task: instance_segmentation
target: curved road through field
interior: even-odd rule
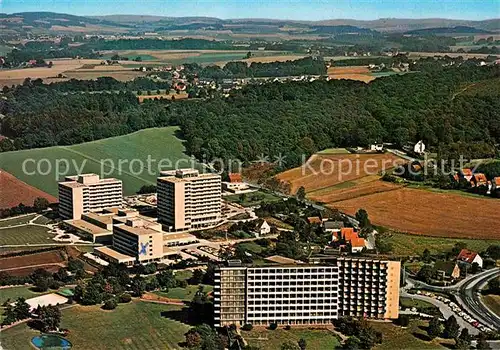
[[[492,329],[500,329],[500,317],[486,306],[485,306],[480,297],[480,291],[485,284],[490,280],[499,276],[500,276],[500,269],[497,268],[487,273],[471,279],[459,287],[459,291],[455,295],[459,303],[464,306],[467,311],[477,319]]]
[[[500,329],[500,317],[487,307],[484,304],[480,298],[480,290],[488,281],[500,275],[500,268],[494,268],[475,275],[472,275],[456,284],[444,287],[434,286],[408,278],[408,280],[417,288],[425,290],[448,293],[452,294],[456,297],[458,304],[474,318],[483,324],[493,329]]]

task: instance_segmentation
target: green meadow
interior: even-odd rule
[[[106,177],[115,177],[123,181],[124,195],[134,194],[144,184],[155,184],[159,169],[164,170],[172,169],[176,167],[191,167],[193,162],[185,152],[185,148],[181,140],[176,137],[177,127],[145,129],[131,134],[70,146],[57,146],[53,147],[0,153],[0,167],[23,181],[48,193],[57,196],[57,181],[63,179],[65,175],[74,175],[78,173],[96,173]],[[195,167],[199,167],[199,163],[194,163]]]

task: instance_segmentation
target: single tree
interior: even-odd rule
[[[298,342],[298,345],[301,350],[306,350],[307,346],[307,343],[305,339],[304,338],[300,338]]]
[[[455,317],[452,314],[444,323],[444,329],[443,334],[445,338],[450,338],[454,339],[458,336],[460,331],[460,327]]]
[[[355,336],[352,336],[347,339],[342,348],[346,350],[354,350],[363,349],[366,347],[361,343],[360,339]]]
[[[355,215],[356,219],[359,223],[359,225],[361,229],[366,229],[371,227],[371,223],[367,212],[365,209],[359,209],[356,213]]]
[[[33,203],[33,207],[36,212],[40,212],[48,208],[49,204],[50,204],[48,200],[46,198],[40,197],[36,197]]]
[[[56,306],[48,305],[50,306],[43,306],[37,310],[38,318],[40,322],[43,332],[51,331],[53,330],[57,330],[60,324],[61,318],[61,313],[60,309]]]
[[[430,339],[433,339],[440,335],[442,331],[441,324],[439,319],[440,318],[436,316],[429,322],[429,326],[427,328],[427,333]]]
[[[481,332],[478,337],[477,343],[476,345],[476,349],[481,350],[490,350],[491,348],[491,347],[487,341],[487,338],[485,333]]]
[[[429,249],[426,248],[423,252],[422,256],[422,260],[426,263],[430,263],[431,261],[431,254],[429,250]]]
[[[23,297],[19,297],[16,302],[14,308],[16,319],[21,320],[31,317],[30,306]]]
[[[298,190],[297,191],[296,196],[299,201],[303,202],[305,200],[306,196],[306,192],[304,186],[300,186]]]

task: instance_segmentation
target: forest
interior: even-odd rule
[[[322,58],[307,57],[300,59],[281,62],[278,61],[265,63],[257,62],[253,62],[249,65],[245,62],[229,62],[223,67],[212,65],[204,67],[197,64],[188,64],[184,65],[189,72],[197,75],[201,78],[221,79],[226,78],[268,77],[296,76],[305,75],[323,75],[327,73],[325,64]]]
[[[500,77],[500,66],[465,66],[458,68],[451,68],[380,78],[368,84],[346,80],[276,83],[249,85],[242,89],[233,91],[228,98],[219,97],[200,101],[149,101],[141,105],[133,94],[125,92],[110,94],[70,94],[58,92],[50,85],[31,83],[5,93],[4,99],[0,100],[0,113],[5,115],[1,122],[1,133],[14,140],[15,149],[73,144],[127,133],[147,127],[179,125],[186,141],[187,152],[201,159],[211,159],[215,157],[253,161],[263,154],[273,159],[280,154],[285,157],[286,168],[300,163],[303,155],[307,156],[319,150],[330,147],[365,146],[374,142],[392,142],[401,145],[422,139],[430,148],[439,149],[439,145],[460,142],[464,144],[485,143],[491,145],[500,143],[500,100],[497,92],[488,89],[483,93],[479,87]],[[466,91],[472,85],[476,92]]]

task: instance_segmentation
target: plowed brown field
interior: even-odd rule
[[[350,181],[357,180],[370,175],[376,175],[383,170],[393,168],[395,164],[401,164],[406,161],[390,153],[384,154],[377,154],[316,154],[311,157],[305,165],[284,172],[278,175],[279,180],[290,182],[291,186],[291,193],[295,193],[299,187],[304,186],[307,193],[319,190],[325,191],[328,187],[341,186],[340,184]]]
[[[39,197],[46,198],[51,203],[56,203],[58,199],[34,187],[27,184],[1,169],[0,170],[0,186],[1,190],[0,201],[0,209],[9,208],[16,206],[21,203],[28,206],[32,206],[35,198]]]
[[[372,194],[333,203],[330,206],[352,215],[360,208],[366,209],[372,222],[404,232],[415,234],[450,238],[451,237],[463,238],[500,239],[500,201],[495,199],[469,197],[450,193],[442,193],[416,189],[403,188],[395,190]]]

